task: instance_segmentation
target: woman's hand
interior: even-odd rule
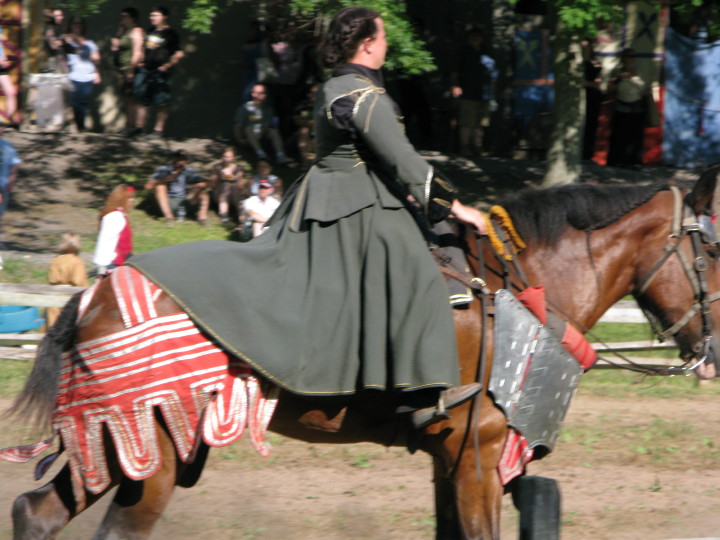
[[[474,226],[479,234],[483,235],[487,235],[487,226],[485,218],[479,210],[462,204],[456,198],[451,208],[452,215],[461,222]]]

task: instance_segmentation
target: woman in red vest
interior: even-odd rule
[[[134,204],[135,196],[135,191],[133,187],[122,184],[114,188],[107,198],[99,216],[99,232],[93,262],[96,266],[97,275],[101,276],[108,273],[108,271],[124,263],[132,255],[132,232],[127,214]]]

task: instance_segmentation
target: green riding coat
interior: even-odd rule
[[[337,71],[318,92],[315,119],[318,158],[313,166],[290,190],[265,233],[246,244],[216,241],[186,243],[139,255],[128,261],[172,296],[200,326],[231,353],[248,361],[258,372],[289,391],[309,395],[335,395],[352,393],[362,389],[404,390],[457,386],[459,379],[455,337],[447,287],[432,258],[407,197],[412,196],[429,222],[446,217],[456,191],[410,146],[394,107],[376,72],[350,63]]]

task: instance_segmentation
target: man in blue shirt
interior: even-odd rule
[[[200,174],[188,165],[188,156],[186,152],[179,150],[173,153],[172,163],[157,168],[145,186],[145,189],[154,190],[156,200],[165,219],[168,227],[173,227],[176,215],[178,223],[185,220],[186,208],[187,203],[199,206],[197,214],[198,222],[201,226],[207,226],[207,220],[209,205],[209,196],[207,183]]]

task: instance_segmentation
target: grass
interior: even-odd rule
[[[130,219],[133,230],[133,243],[134,253],[138,254],[171,245],[200,240],[232,240],[231,234],[212,213],[208,228],[199,226],[195,220],[188,220],[181,223],[177,223],[171,228],[167,227],[164,219],[149,214],[144,209],[134,209],[130,214]],[[0,275],[1,282],[10,283],[42,284],[47,282],[47,264],[19,257],[6,257],[4,261],[4,267]],[[95,231],[81,234],[83,253],[94,253],[97,235]],[[57,233],[54,244],[59,242],[61,233]],[[94,214],[96,210],[83,210]],[[145,207],[146,203],[141,204]]]
[[[588,339],[592,342],[597,342],[610,344],[614,343],[653,340],[655,337],[649,324],[645,323],[616,323],[602,322],[596,324],[588,335]],[[669,349],[667,350],[649,350],[626,352],[621,354],[631,357],[646,357],[651,356],[654,358],[678,358],[678,353],[677,349]],[[609,352],[604,354],[612,359],[612,355]]]
[[[22,387],[26,378],[32,367],[32,363],[21,360],[0,360],[0,397],[5,398],[11,398],[18,394]]]

